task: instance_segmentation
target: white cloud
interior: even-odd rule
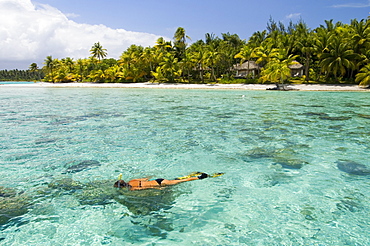
[[[10,69],[17,68],[26,70],[31,62],[36,62],[41,67],[42,63],[46,56],[51,55],[55,58],[71,57],[76,59],[88,57],[90,49],[94,43],[100,42],[103,48],[107,49],[109,57],[118,58],[125,49],[132,44],[147,46],[153,46],[159,37],[153,34],[127,31],[123,29],[113,29],[103,25],[93,25],[78,23],[69,19],[68,16],[57,9],[48,5],[40,5],[35,4],[29,0],[0,0],[0,69]],[[6,67],[5,63],[11,66],[17,64],[21,67]]]
[[[286,19],[295,19],[300,17],[301,15],[301,13],[293,13],[288,15],[287,14]]]
[[[367,3],[352,3],[344,4],[334,5],[331,7],[338,8],[363,8],[370,7],[370,1],[367,1]]]
[[[79,17],[79,15],[74,13],[66,13],[65,15],[69,18],[75,18]]]

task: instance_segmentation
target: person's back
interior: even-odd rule
[[[134,179],[126,183],[125,181],[120,178],[119,180],[115,182],[114,187],[121,188],[128,188],[129,190],[133,190],[154,189],[158,189],[162,187],[173,185],[175,185],[179,183],[190,181],[207,178],[208,174],[204,173],[200,173],[200,175],[199,176],[183,178],[179,179],[169,180],[160,178],[154,180],[150,180],[146,178]]]

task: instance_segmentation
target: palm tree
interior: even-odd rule
[[[329,74],[333,74],[336,80],[337,80],[338,75],[343,76],[345,75],[347,71],[346,69],[355,69],[356,65],[354,61],[358,58],[358,54],[354,53],[354,51],[349,47],[349,43],[345,42],[336,36],[331,36],[333,37],[332,41],[329,45],[329,52],[325,53],[321,55],[321,60],[320,64],[322,68],[322,70],[326,72],[328,77]]]
[[[113,65],[104,71],[106,79],[109,81],[107,82],[114,82],[123,77],[123,74],[121,70],[123,68],[117,65]],[[134,82],[136,82],[135,80]]]
[[[78,59],[76,62],[76,68],[78,72],[78,80],[82,82],[84,79],[84,72],[86,68],[87,62],[86,60],[82,59]]]
[[[241,59],[240,64],[241,64],[246,61],[250,61],[250,58],[251,60],[253,53],[253,49],[249,46],[247,45],[243,47],[239,53],[235,55],[235,58],[239,58]],[[247,67],[248,72],[249,74],[250,62],[248,62]]]
[[[178,58],[180,62],[183,58],[185,54],[186,48],[186,39],[192,40],[191,39],[190,37],[186,35],[185,30],[184,28],[180,27],[179,26],[174,35],[174,45],[177,51],[177,58]]]
[[[141,55],[141,59],[147,64],[145,64],[149,69],[147,70],[151,71],[154,71],[155,61],[155,57],[153,48],[149,47],[146,47],[143,51]]]
[[[356,82],[358,82],[360,86],[370,85],[370,64],[368,64],[359,70],[361,71],[357,74],[356,75]]]
[[[205,56],[205,63],[207,67],[211,68],[211,79],[212,81],[216,81],[217,79],[215,75],[215,69],[219,55],[219,53],[211,46],[210,45],[206,51]]]
[[[161,67],[160,68],[166,79],[170,82],[175,82],[176,78],[178,78],[181,74],[181,70],[179,66],[178,60],[175,56],[170,53],[167,53],[165,57],[164,55],[164,60],[160,64]]]
[[[217,40],[215,36],[216,35],[212,33],[210,34],[211,33],[206,33],[205,36],[205,43],[208,45],[213,43]]]
[[[238,54],[235,55],[235,58],[240,58],[241,60],[240,64],[241,63],[242,63],[246,61],[248,61],[252,58],[253,50],[250,46],[247,45],[243,47]]]
[[[317,28],[314,33],[314,48],[317,56],[320,60],[322,54],[328,52],[329,50],[329,46],[330,40],[332,40],[331,36],[333,35],[332,33],[328,32],[323,28]]]
[[[30,63],[29,69],[31,72],[36,73],[37,73],[37,76],[40,81],[41,79],[39,71],[39,68],[37,64],[36,63],[32,63],[31,65]]]
[[[99,61],[107,56],[107,52],[106,52],[107,50],[102,47],[100,43],[100,42],[96,43],[95,43],[90,50],[90,55],[91,53],[92,57],[97,58]]]
[[[320,28],[322,28],[326,30],[328,32],[332,32],[338,27],[339,27],[343,25],[341,22],[334,23],[336,24],[333,23],[333,19],[329,20],[325,20],[325,22],[326,26],[322,25],[320,25]]]
[[[286,79],[291,76],[291,71],[289,67],[292,63],[292,59],[294,59],[291,55],[291,57],[283,61],[281,61],[277,59],[275,59],[267,64],[263,69],[261,73],[261,81],[264,82],[269,81],[275,83],[279,83],[283,84]]]
[[[370,47],[370,21],[366,21],[362,20],[359,22],[355,19],[351,21],[350,29],[351,28],[352,36],[351,40],[352,40],[354,47],[354,51],[357,53],[361,53],[362,50]]]
[[[311,57],[315,50],[315,49],[314,45],[315,41],[313,33],[312,33],[304,22],[300,21],[296,26],[296,30],[295,35],[297,40],[297,44],[296,44],[300,54],[303,56],[304,62],[306,81],[309,81],[310,77],[309,75],[310,63]]]
[[[183,72],[184,73],[183,76],[186,76],[189,83],[191,82],[191,73],[195,70],[193,70],[196,66],[193,59],[192,58],[192,53],[190,52],[186,52],[184,57],[180,64],[181,68],[181,69]]]
[[[51,57],[53,56],[47,56],[45,60],[44,61],[45,66],[47,71],[48,71],[51,77],[52,82],[54,83],[54,72],[55,60]]]
[[[279,54],[279,50],[277,48],[273,48],[273,46],[268,44],[265,44],[254,49],[252,56],[252,57],[257,58],[256,63],[261,65],[262,66],[263,66],[268,63],[273,59],[275,59],[277,58]]]
[[[263,32],[258,31],[254,33],[253,34],[250,38],[248,42],[248,45],[250,45],[250,47],[254,48],[258,47],[264,42],[267,37],[267,32],[266,30],[262,31]]]
[[[234,50],[240,50],[241,47],[245,45],[245,41],[240,39],[240,38],[237,34],[223,33],[222,34],[223,40],[229,44]]]
[[[62,59],[62,63],[68,67],[70,73],[71,72],[72,72],[74,65],[74,63],[73,58],[67,57],[64,59]]]
[[[163,37],[161,37],[157,39],[156,44],[154,47],[158,50],[157,51],[164,53],[162,52],[167,52],[172,50],[172,46],[171,42],[169,42],[165,41]]]
[[[36,63],[32,63],[29,67],[29,69],[31,72],[35,72],[39,69],[37,64]]]
[[[194,68],[199,74],[200,79],[204,84],[204,78],[203,74],[205,67],[206,53],[205,46],[201,43],[196,43],[192,45],[190,52],[191,61],[195,64],[195,68]]]
[[[144,49],[142,46],[135,45],[131,45],[125,52],[124,51],[120,57],[120,63],[126,67],[128,69],[132,66],[139,62],[142,57],[142,56]]]
[[[105,72],[103,70],[99,69],[100,70],[95,70],[91,72],[89,76],[92,80],[94,82],[103,82],[105,80],[106,76]]]

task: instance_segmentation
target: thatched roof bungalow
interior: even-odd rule
[[[263,67],[259,65],[254,61],[247,61],[242,64],[238,64],[233,66],[233,70],[237,71],[236,72],[235,78],[244,78],[248,76],[248,75],[252,75],[253,79],[254,78],[256,74],[257,76],[262,68]],[[304,70],[304,66],[295,60],[292,65],[289,66],[289,67],[291,71],[291,76],[294,77],[299,77],[303,76]]]
[[[303,76],[304,66],[298,62],[297,61],[293,61],[293,64],[288,66],[290,68],[291,72],[291,77],[301,77]]]
[[[242,78],[246,77],[251,74],[252,76],[253,77],[258,74],[259,74],[259,72],[262,67],[261,67],[254,61],[247,61],[242,64],[238,64],[233,66],[233,70],[237,71],[235,77],[238,78]]]

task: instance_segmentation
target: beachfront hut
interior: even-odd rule
[[[255,61],[246,61],[245,63],[239,64],[233,66],[233,70],[237,71],[236,72],[235,78],[245,78],[250,75],[254,78],[257,74],[258,75],[261,70],[262,66],[258,65]],[[291,72],[291,77],[299,77],[303,76],[304,72],[304,66],[298,62],[293,60],[293,64],[288,66],[290,68]]]
[[[245,63],[239,64],[233,66],[233,70],[237,71],[236,72],[235,78],[244,78],[250,75],[252,75],[253,78],[258,74],[261,68],[255,61],[246,61]]]
[[[303,76],[304,66],[298,62],[297,61],[293,61],[293,64],[288,66],[290,68],[291,72],[291,77],[301,77]]]

